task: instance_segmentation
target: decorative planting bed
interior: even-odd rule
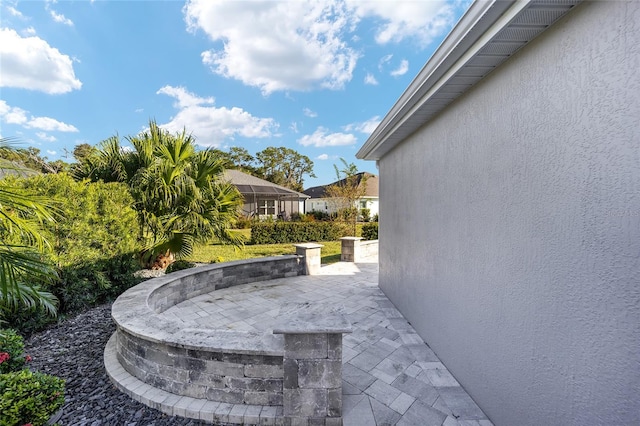
[[[349,332],[350,325],[339,312],[330,307],[288,306],[283,312],[282,323],[273,333],[246,332],[217,329],[215,325],[194,327],[161,314],[169,308],[197,296],[233,286],[301,275],[314,269],[309,264],[309,259],[319,259],[319,245],[298,246],[298,253],[313,252],[306,256],[292,255],[215,264],[181,271],[144,282],[122,294],[113,305],[112,313],[117,329],[105,350],[105,363],[109,374],[116,385],[133,397],[165,412],[206,420],[235,423],[281,424],[281,419],[297,417],[323,419],[323,424],[338,424],[341,419],[341,358],[342,332]],[[310,376],[299,380],[303,385],[298,390],[298,380],[291,382],[290,375],[299,371],[295,359],[300,354],[303,358],[301,375],[321,369],[325,381],[318,381]],[[242,415],[233,417],[233,411],[237,405]],[[306,382],[312,383],[311,390],[303,389]],[[324,356],[317,355],[319,346]]]

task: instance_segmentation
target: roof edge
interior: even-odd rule
[[[500,0],[482,1],[476,0],[444,40],[378,126],[356,154],[356,158],[368,160],[378,160],[381,156],[377,152],[387,141],[390,136],[416,111],[418,107],[427,101],[434,92],[454,76],[455,72],[461,68],[501,30],[507,26],[518,14],[529,6],[535,0]],[[395,141],[389,146],[385,146],[385,153],[399,143]]]

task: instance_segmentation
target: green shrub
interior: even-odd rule
[[[24,367],[26,361],[24,353],[24,347],[23,338],[12,329],[4,329],[0,331],[0,374],[18,371]]]
[[[39,195],[44,195],[56,199],[61,213],[56,222],[45,224],[46,235],[53,245],[54,260],[59,267],[81,264],[109,258],[137,251],[139,247],[137,240],[138,229],[136,212],[132,209],[133,201],[125,184],[116,183],[91,183],[87,181],[77,182],[67,174],[50,174],[36,176],[20,180],[23,186]]]
[[[34,426],[45,425],[50,417],[57,412],[64,403],[64,381],[56,377],[25,369],[18,372],[0,374],[0,426],[12,426],[30,424]]]
[[[362,235],[363,239],[368,240],[377,240],[378,238],[378,223],[376,222],[372,222],[364,224],[363,223],[362,230]]]
[[[64,403],[64,381],[56,377],[38,373],[33,373],[23,367],[29,359],[29,355],[25,356],[23,338],[12,329],[2,329],[0,335],[0,426],[33,424],[32,425],[44,425],[47,421]]]
[[[379,222],[379,214],[376,213],[372,218],[371,221],[373,222],[377,222],[375,223]]]
[[[169,265],[166,269],[167,274],[181,270],[192,268],[196,266],[195,262],[191,262],[186,260],[177,260]]]
[[[101,183],[77,182],[65,174],[50,174],[16,179],[14,183],[39,195],[45,195],[58,201],[59,214],[55,223],[45,223],[43,233],[52,245],[51,258],[59,269],[59,279],[42,287],[51,292],[60,300],[59,314],[63,314],[82,310],[116,297],[123,291],[140,281],[132,276],[139,267],[135,255],[139,250],[137,216],[132,207],[133,201],[126,186],[118,183]],[[9,324],[25,334],[40,329],[52,321],[39,309],[29,309],[18,312],[9,312],[6,318]]]
[[[255,220],[245,216],[242,216],[235,220],[234,227],[236,229],[250,229],[255,221]]]
[[[369,222],[371,218],[370,215],[370,209],[368,208],[361,208],[360,211],[361,220],[364,222]]]
[[[266,223],[255,223],[251,232],[251,243],[256,244],[276,244],[321,241],[334,241],[348,234],[348,229],[344,224],[337,222],[284,222]]]
[[[322,211],[319,211],[313,210],[312,211],[307,214],[315,218],[315,220],[322,221],[330,221],[332,218],[330,214],[326,212]]]

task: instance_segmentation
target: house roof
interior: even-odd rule
[[[442,43],[357,153],[357,159],[378,160],[403,140],[434,117],[447,106],[494,70],[502,63],[559,19],[582,0],[521,0],[515,1],[493,0],[476,0]]]
[[[379,197],[379,177],[367,172],[361,172],[356,175],[358,180],[358,185],[360,185],[364,176],[366,176],[366,187],[364,197]],[[327,188],[332,185],[344,183],[347,179],[343,179],[327,185],[312,187],[304,191],[304,194],[313,198],[325,198]]]
[[[41,174],[42,173],[32,169],[30,169],[20,162],[16,161],[12,161],[0,159],[0,179],[3,179],[8,176],[28,177]]]
[[[288,199],[301,198],[305,199],[310,197],[306,195],[290,189],[236,170],[229,169],[224,171],[224,179],[237,187],[238,191],[244,195],[249,194],[268,196],[277,196],[282,199],[284,198]]]

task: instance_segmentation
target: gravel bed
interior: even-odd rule
[[[25,352],[33,357],[29,365],[31,369],[58,376],[66,380],[65,403],[59,425],[122,425],[127,426],[150,425],[201,425],[203,422],[177,417],[171,417],[135,401],[115,388],[107,376],[103,361],[103,351],[109,338],[115,330],[115,326],[111,319],[111,304],[105,304],[66,320],[42,332],[35,334],[25,341]]]

